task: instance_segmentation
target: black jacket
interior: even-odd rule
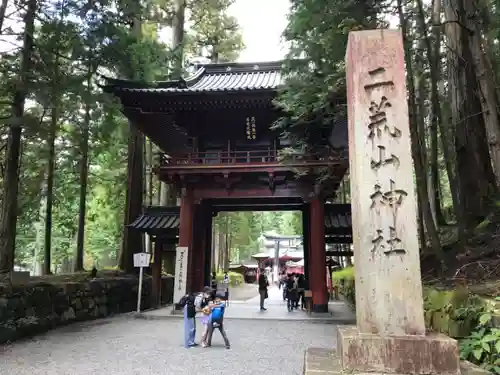
[[[259,285],[259,290],[267,290],[267,288],[269,285],[269,284],[265,275],[261,274],[259,277],[258,283]]]

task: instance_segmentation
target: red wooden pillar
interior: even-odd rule
[[[197,205],[196,210],[196,224],[193,231],[194,254],[193,254],[195,261],[195,266],[193,270],[194,273],[196,290],[199,291],[203,290],[204,284],[204,271],[205,255],[206,233],[206,213],[205,204],[201,204]]]
[[[180,217],[179,238],[179,247],[188,247],[188,263],[186,281],[186,292],[192,292],[191,272],[190,272],[193,259],[192,245],[194,212],[194,204],[193,195],[191,189],[186,188],[182,188],[181,195]]]
[[[313,304],[313,311],[318,312],[328,312],[328,305],[326,281],[326,257],[325,242],[324,219],[324,202],[319,199],[314,199],[310,204],[310,256],[309,260],[310,268],[310,288],[312,292]]]
[[[206,248],[208,239],[207,232],[208,221],[207,218],[209,212],[206,204],[203,203],[194,205],[194,220],[192,244],[192,249],[190,252],[190,256],[192,260],[190,268],[189,267],[191,278],[192,292],[200,291],[203,289],[205,281],[205,272]]]
[[[212,207],[207,204],[204,207],[204,234],[205,232],[204,241],[204,245],[203,252],[204,256],[202,264],[203,270],[203,286],[210,286],[211,275],[210,277],[212,260],[211,258],[212,254],[212,224],[213,218]]]

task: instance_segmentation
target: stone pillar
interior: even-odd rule
[[[312,292],[313,303],[312,310],[315,312],[328,312],[328,304],[326,282],[326,256],[325,241],[324,218],[324,202],[317,198],[310,202],[310,255],[309,262],[311,266],[309,275],[310,279],[310,288]]]
[[[456,341],[441,335],[425,336],[420,268],[416,204],[413,180],[413,166],[410,144],[409,121],[406,95],[404,50],[400,31],[390,30],[372,30],[350,32],[346,59],[351,196],[354,253],[357,327],[338,328],[338,343],[343,371],[409,374],[459,374],[459,359]]]
[[[191,277],[189,270],[191,269],[191,264],[193,256],[192,253],[192,247],[194,211],[194,203],[191,189],[183,188],[181,192],[180,218],[179,237],[179,247],[188,247],[188,257],[187,261],[188,263],[186,279],[186,293],[192,292],[192,287],[190,279]]]

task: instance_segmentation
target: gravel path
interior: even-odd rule
[[[304,350],[310,346],[332,348],[335,343],[335,326],[309,322],[263,321],[226,319],[226,330],[232,346],[228,351],[223,346],[220,334],[214,333],[213,347],[205,349],[199,348],[186,349],[182,347],[183,323],[181,319],[152,320],[141,320],[122,318],[117,318],[77,324],[59,329],[33,339],[0,348],[0,374],[33,375],[191,375],[205,374],[216,375],[248,375],[252,374],[298,375],[303,373]]]

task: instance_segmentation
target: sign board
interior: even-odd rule
[[[185,295],[187,291],[186,284],[187,280],[188,258],[188,247],[177,247],[176,250],[175,275],[174,284],[174,303],[176,303]]]
[[[150,263],[151,254],[147,253],[138,253],[134,254],[134,267],[147,267],[151,264]]]

